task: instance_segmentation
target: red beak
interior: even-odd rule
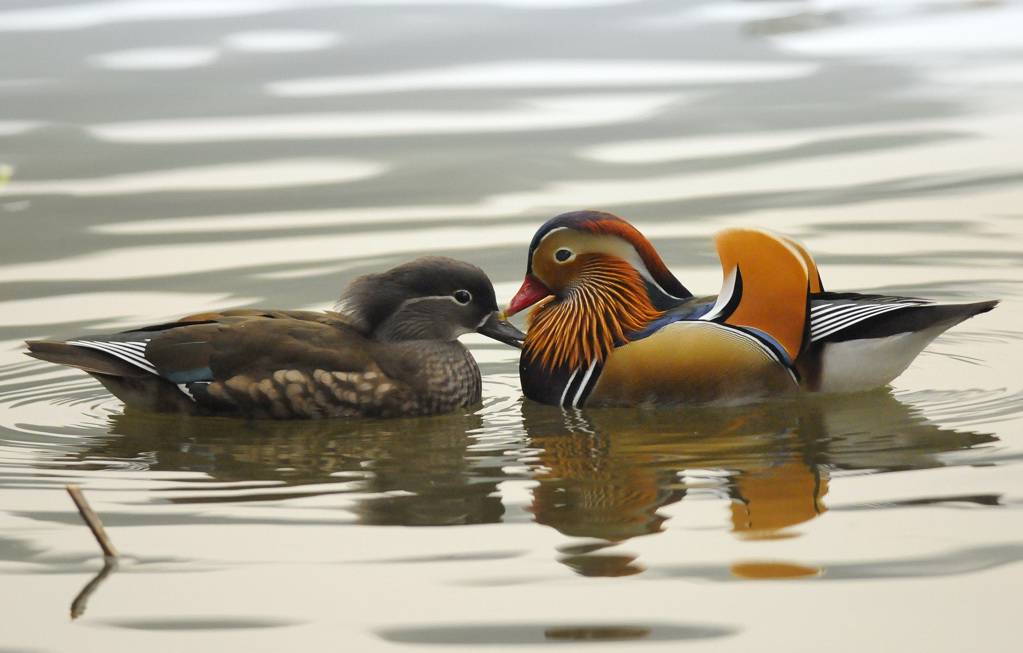
[[[553,294],[537,277],[531,274],[527,274],[520,288],[509,303],[504,312],[505,316],[509,317],[535,304],[541,300]]]

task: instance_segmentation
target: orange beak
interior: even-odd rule
[[[509,317],[535,304],[541,300],[553,294],[536,276],[529,274],[524,278],[523,283],[508,305],[504,312],[505,316]]]

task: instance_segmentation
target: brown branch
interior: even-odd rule
[[[118,564],[115,558],[107,557],[103,567],[98,573],[80,592],[72,602],[70,611],[72,620],[75,620],[85,612],[87,602],[93,593],[106,578],[109,574],[118,568]]]
[[[78,486],[68,485],[66,489],[76,505],[83,519],[92,532],[104,553],[107,558],[119,558],[119,554],[108,537],[100,520],[91,508],[85,498],[81,490]]]

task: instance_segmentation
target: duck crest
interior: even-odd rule
[[[542,240],[553,231],[562,228],[589,234],[614,237],[633,247],[643,264],[648,270],[653,280],[663,292],[676,299],[687,299],[693,297],[692,293],[672,274],[647,238],[637,229],[619,216],[606,212],[590,210],[583,210],[565,213],[551,219],[537,231],[531,243],[527,260],[527,273],[532,271],[532,257]]]
[[[629,341],[631,334],[641,330],[663,314],[652,303],[641,275],[627,261],[600,254],[580,255],[580,271],[566,299],[551,299],[539,305],[529,314],[527,335],[523,345],[523,357],[539,361],[542,369],[549,374],[558,369],[575,370],[587,368],[594,362],[602,364],[614,348]]]

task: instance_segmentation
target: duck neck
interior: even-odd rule
[[[561,295],[538,306],[529,316],[527,334],[523,347],[523,356],[538,362],[548,372],[558,369],[572,370],[587,367],[593,362],[602,363],[615,347],[628,342],[630,334],[642,329],[663,314],[652,303],[641,275],[629,264],[621,259],[592,255],[582,262],[579,274]]]

